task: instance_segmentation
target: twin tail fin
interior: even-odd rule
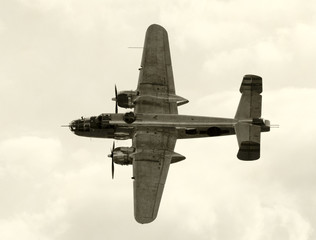
[[[239,150],[237,155],[238,159],[247,161],[252,160],[256,160],[260,158],[260,142],[261,132],[270,130],[269,121],[265,121],[261,118],[262,98],[261,94],[262,92],[262,79],[260,76],[252,75],[245,75],[241,84],[240,91],[242,95],[237,110],[235,117],[237,121],[235,126],[235,130],[239,146]]]

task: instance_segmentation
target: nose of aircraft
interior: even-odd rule
[[[72,121],[69,125],[69,127],[71,131],[75,131],[77,128],[77,126],[76,121],[78,120],[76,120]]]
[[[81,131],[89,131],[90,126],[89,125],[89,121],[86,119],[82,118],[77,120],[72,121],[69,125],[69,127],[72,132]]]

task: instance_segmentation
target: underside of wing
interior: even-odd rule
[[[149,132],[145,129],[138,131],[133,140],[133,144],[137,149],[134,156],[133,165],[134,187],[134,213],[136,221],[140,223],[148,223],[153,221],[157,216],[158,211],[171,160],[176,141],[175,129],[163,129],[165,130],[157,129]]]
[[[168,37],[167,31],[159,25],[153,24],[147,29],[144,46],[137,91],[138,92],[138,96],[135,102],[135,113],[153,113],[170,114],[168,113],[177,114],[177,101],[173,100],[179,98],[175,93],[175,88],[170,53]]]

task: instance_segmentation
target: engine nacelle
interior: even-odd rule
[[[137,92],[135,91],[122,91],[120,92],[119,92],[116,99],[119,107],[126,108],[134,108],[135,106],[134,101],[137,96]]]
[[[133,163],[133,159],[131,155],[136,150],[132,147],[118,147],[113,150],[113,159],[114,163],[122,165],[130,165]]]

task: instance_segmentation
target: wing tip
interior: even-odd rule
[[[158,24],[152,24],[148,27],[147,31],[154,30],[164,30],[162,31],[166,32],[166,29],[160,25]]]
[[[156,219],[157,215],[153,217],[143,217],[135,215],[135,217],[134,215],[136,221],[141,224],[147,224],[152,222]]]

